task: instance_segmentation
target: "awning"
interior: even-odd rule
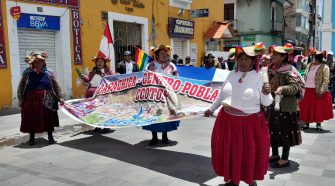
[[[205,39],[220,39],[229,38],[233,38],[235,37],[235,33],[229,22],[214,22],[210,27],[208,30],[204,35]]]

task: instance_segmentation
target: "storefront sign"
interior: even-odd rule
[[[186,38],[194,39],[194,21],[185,20],[181,19],[173,18],[169,18],[169,26],[168,30],[169,34],[169,37]]]
[[[70,7],[79,7],[79,0],[26,0],[24,1],[36,2],[49,4],[58,5]]]
[[[3,23],[2,10],[2,6],[0,6],[0,68],[6,68],[7,66],[6,62],[5,47],[4,32]]]
[[[74,60],[74,64],[82,64],[82,56],[81,39],[81,33],[80,24],[79,9],[73,9],[71,10],[72,14],[72,28],[73,40]]]
[[[209,15],[209,9],[199,9],[195,10],[192,10],[191,14],[192,18],[193,18],[208,17]]]
[[[45,30],[60,30],[60,18],[56,16],[37,15],[33,14],[25,14],[23,13],[17,23],[17,27],[20,28],[38,29]]]
[[[21,7],[19,6],[14,6],[16,7],[12,7],[11,6],[10,13],[13,18],[13,19],[18,20],[20,18],[21,12]]]

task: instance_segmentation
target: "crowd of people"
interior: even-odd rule
[[[245,47],[237,47],[229,60],[236,60],[236,65],[223,84],[220,94],[213,104],[205,113],[205,117],[210,117],[221,106],[213,128],[211,141],[212,155],[212,164],[216,174],[223,177],[227,185],[236,186],[242,181],[253,186],[257,185],[256,180],[262,180],[266,174],[269,164],[273,168],[290,167],[289,155],[291,147],[302,144],[301,130],[309,129],[309,123],[316,123],[316,131],[322,131],[321,123],[333,118],[332,96],[329,89],[333,91],[333,86],[328,87],[333,78],[329,76],[334,64],[332,52],[321,52],[314,49],[308,50],[306,56],[293,56],[293,46],[287,43],[283,46],[271,46],[266,56],[264,44],[258,42],[255,46]],[[213,56],[209,54],[204,64],[204,68],[213,67]],[[219,68],[231,70],[219,57]],[[264,71],[260,71],[261,67],[266,67]],[[299,122],[306,123],[299,127]],[[279,147],[283,148],[280,156]],[[271,156],[269,154],[271,146]]]
[[[311,49],[304,55],[293,56],[293,47],[290,43],[283,46],[271,46],[266,54],[266,47],[261,42],[248,47],[237,47],[230,50],[228,60],[218,56],[218,65],[215,65],[215,57],[210,53],[204,59],[203,68],[219,68],[230,71],[228,76],[221,88],[220,94],[203,116],[211,117],[217,109],[221,107],[213,128],[211,141],[212,155],[212,165],[217,175],[223,176],[227,185],[238,185],[242,181],[250,185],[257,185],[256,180],[262,180],[267,172],[269,164],[274,168],[290,167],[289,156],[290,148],[302,144],[301,130],[309,129],[309,123],[316,123],[316,131],[322,131],[321,123],[333,117],[332,103],[335,95],[334,66],[333,52],[319,51]],[[22,113],[21,132],[30,134],[29,145],[35,145],[35,133],[47,132],[50,145],[55,143],[52,133],[55,127],[59,126],[57,111],[58,102],[64,103],[63,95],[54,75],[48,70],[45,60],[48,54],[34,52],[25,59],[29,66],[24,72],[18,90],[18,96]],[[124,61],[117,63],[115,74],[109,67],[110,59],[100,56],[95,56],[92,60],[95,64],[92,70],[87,74],[79,74],[82,81],[88,84],[86,98],[92,97],[101,80],[105,75],[122,74],[129,74],[140,71],[137,65],[132,59],[131,51],[124,51]],[[162,45],[151,49],[154,60],[147,65],[146,70],[177,76],[178,72],[176,65],[184,65],[191,66],[190,56],[185,58],[185,64],[176,54],[171,61],[168,53],[172,50],[169,46]],[[180,121],[174,121],[144,127],[142,129],[151,131],[152,135],[149,145],[159,144],[158,133],[162,133],[162,144],[170,144],[167,133],[178,129]],[[95,129],[104,133],[108,132],[108,129]],[[54,106],[48,106],[49,96]],[[279,147],[283,148],[280,156]],[[299,126],[300,121],[306,125]],[[272,150],[270,155],[270,146]]]

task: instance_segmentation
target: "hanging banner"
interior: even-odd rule
[[[81,33],[80,22],[79,9],[71,9],[72,21],[72,31],[73,45],[74,63],[75,64],[82,64],[82,56],[81,39]]]
[[[80,122],[96,127],[107,128],[138,126],[143,126],[170,121],[181,120],[193,118],[202,117],[204,112],[219,95],[222,82],[218,82],[202,80],[197,80],[181,77],[160,74],[148,71],[144,71],[131,74],[127,74],[110,76],[105,76],[96,90],[94,99],[83,99],[66,101],[62,109],[63,112]]]
[[[0,6],[0,68],[6,68],[7,66],[6,62],[5,45],[4,32],[3,21],[2,10],[2,6]]]

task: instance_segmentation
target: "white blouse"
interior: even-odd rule
[[[99,74],[95,74],[90,83],[90,86],[93,87],[98,87],[99,86],[102,79],[102,76]],[[104,69],[100,69],[102,73],[105,73]]]
[[[269,106],[273,102],[273,98],[270,94],[265,96],[262,92],[263,82],[262,73],[254,71],[247,72],[247,75],[243,79],[243,80],[240,84],[239,80],[243,73],[244,72],[237,71],[239,72],[232,71],[228,76],[221,90],[219,95],[215,101],[210,108],[213,113],[217,109],[222,105],[228,105],[245,113],[249,114],[258,113],[260,110],[260,104],[265,106]]]

